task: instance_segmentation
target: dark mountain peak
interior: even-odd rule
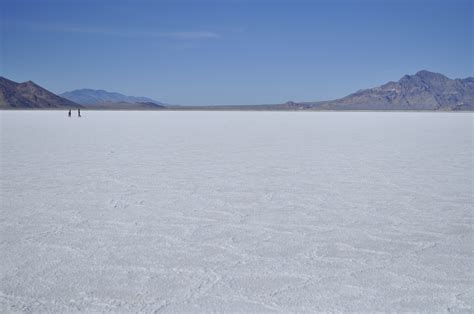
[[[0,108],[76,108],[81,106],[71,101],[58,96],[31,81],[20,83],[15,82],[2,77],[0,77]]]
[[[468,77],[466,78],[460,80],[467,83],[474,83],[474,77]]]
[[[420,78],[424,79],[441,78],[446,78],[447,80],[447,77],[440,73],[433,72],[426,70],[421,70],[412,75],[404,75],[401,79],[401,80],[408,79],[413,79]]]
[[[22,83],[19,83],[19,87],[24,87],[34,89],[39,89],[44,90],[44,88],[43,88],[34,82],[30,80],[27,81]]]
[[[405,75],[397,82],[402,86],[430,86],[435,85],[439,86],[447,83],[450,79],[442,74],[428,71],[426,70],[422,70],[413,75]]]
[[[419,71],[414,75],[419,76],[428,76],[437,75],[441,75],[441,74],[433,72],[426,70],[421,70]]]
[[[10,80],[9,80],[6,78],[2,76],[0,76],[0,81],[3,82],[14,82]]]
[[[0,88],[6,89],[7,87],[12,88],[14,88],[19,84],[15,82],[8,79],[4,77],[0,76]]]
[[[421,78],[427,80],[425,79],[431,80],[435,79],[442,80],[448,80],[449,78],[444,75],[440,73],[432,72],[425,70],[421,70],[416,73],[415,76],[417,76]]]
[[[380,86],[359,91],[342,98],[331,101],[314,103],[313,108],[317,108],[339,110],[349,109],[356,110],[364,109],[365,110],[474,110],[474,78],[458,79],[451,79],[442,74],[424,70],[422,70],[412,75],[405,75],[397,82],[389,82]]]

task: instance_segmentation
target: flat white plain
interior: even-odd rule
[[[117,311],[173,312],[226,311],[252,312],[275,311],[469,311],[473,309],[473,113],[367,113],[215,112],[103,112],[83,111],[83,118],[68,118],[64,111],[33,112],[0,112],[1,134],[1,214],[0,219],[1,255],[0,308],[2,312]]]

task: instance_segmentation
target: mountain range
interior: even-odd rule
[[[123,94],[115,92],[109,92],[104,90],[84,89],[76,89],[78,90],[69,91],[58,95],[74,102],[82,105],[95,106],[101,106],[105,104],[118,103],[152,103],[163,106],[164,104],[158,101],[145,97],[139,97],[123,95]]]
[[[474,78],[470,77],[463,79],[451,79],[441,74],[422,70],[413,75],[406,75],[396,82],[389,82],[383,85],[373,88],[358,91],[343,98],[329,101],[302,103],[301,105],[314,109],[347,110],[474,110]]]
[[[144,97],[134,97],[116,93],[112,93],[100,90],[77,90],[59,95],[59,96],[45,89],[31,81],[19,83],[0,77],[0,109],[72,109],[76,108],[95,109],[143,110],[152,110],[165,108],[165,106],[154,100]]]
[[[463,79],[450,79],[442,74],[422,70],[413,75],[406,75],[396,82],[389,82],[377,87],[361,90],[342,98],[328,101],[308,102],[288,102],[283,104],[243,106],[169,106],[149,98],[129,96],[118,93],[113,93],[102,90],[82,89],[64,93],[59,96],[54,94],[30,81],[22,83],[17,83],[0,76],[0,109],[38,109],[71,108],[110,109],[137,109],[152,110],[156,109],[189,110],[436,110],[441,111],[474,110],[474,78],[470,77]]]
[[[66,108],[81,108],[82,106],[74,102],[56,95],[45,89],[30,81],[19,83],[14,82],[3,77],[0,77],[0,109],[43,109]]]

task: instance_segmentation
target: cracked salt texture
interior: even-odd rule
[[[71,311],[161,311],[165,312],[196,311],[284,312],[293,311],[473,311],[473,233],[472,229],[473,187],[473,113],[300,113],[276,112],[102,112],[84,111],[82,119],[66,117],[66,112],[55,111],[41,112],[0,112],[1,132],[1,215],[0,219],[1,253],[0,309],[4,312],[17,311],[48,312]]]

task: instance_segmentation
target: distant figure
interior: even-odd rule
[[[71,117],[71,108],[68,113],[68,117]]]
[[[81,117],[80,109],[78,109],[78,117]]]

